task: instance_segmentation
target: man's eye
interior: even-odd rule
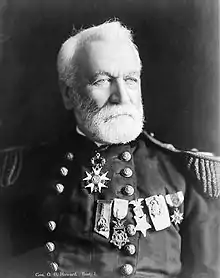
[[[126,84],[130,85],[134,85],[138,83],[138,79],[133,77],[129,77],[125,78],[125,80]]]
[[[94,86],[103,86],[108,85],[108,84],[110,80],[111,79],[106,79],[102,78],[104,79],[99,79],[94,82],[93,83]]]

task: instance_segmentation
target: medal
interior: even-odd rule
[[[112,237],[110,243],[112,243],[117,247],[120,249],[129,241],[124,224],[124,221],[117,220],[112,222],[114,223],[114,224]]]
[[[135,226],[136,231],[140,231],[143,235],[145,238],[146,236],[146,231],[152,226],[147,222],[147,218],[146,215],[143,211],[144,206],[141,204],[144,199],[142,198],[138,198],[140,199],[130,201],[129,204],[134,206],[133,211],[135,215],[134,217],[136,224],[136,228]]]
[[[105,186],[106,181],[107,181],[111,180],[107,177],[108,172],[102,173],[101,171],[106,161],[105,160],[100,154],[101,153],[96,153],[96,155],[95,156],[91,158],[92,170],[91,172],[87,172],[86,170],[86,174],[87,176],[82,180],[85,181],[86,181],[87,185],[86,184],[85,188],[90,188],[91,193],[96,192],[102,193],[101,192],[102,188],[107,188],[106,184]]]
[[[165,197],[167,203],[170,207],[174,207],[176,208],[180,206],[183,202],[184,200],[184,196],[182,192],[183,191],[181,191],[171,194],[167,194]]]
[[[98,200],[97,199],[96,215],[95,220],[94,231],[103,236],[106,238],[109,238],[110,230],[110,221],[111,215],[112,201]]]
[[[125,220],[123,222],[122,218],[123,220],[126,216],[128,211],[128,200],[120,199],[114,199],[113,212],[113,216],[114,216],[116,220],[113,220],[114,225],[113,230],[113,232],[110,243],[111,242],[112,243],[120,249],[123,246],[129,241],[124,224]]]
[[[175,225],[180,224],[182,222],[183,218],[183,213],[180,212],[179,209],[175,209],[173,215],[171,215],[171,222],[174,222]]]
[[[135,231],[139,231],[144,235],[142,236],[146,237],[146,231],[151,228],[151,225],[147,222],[146,215],[146,214],[145,214],[141,217],[134,216],[134,218],[136,222],[136,224],[137,224],[135,228],[137,230]]]
[[[148,208],[150,217],[156,231],[162,230],[170,226],[171,225],[170,220],[169,213],[165,199],[162,195],[155,195],[144,199]]]
[[[107,186],[105,184],[106,181],[111,180],[107,177],[106,176],[108,172],[101,174],[101,170],[102,168],[97,169],[93,167],[92,168],[92,172],[90,173],[86,171],[86,173],[87,177],[82,180],[87,182],[87,186],[86,184],[85,188],[90,188],[91,192],[92,193],[97,191],[101,193],[101,189],[103,188],[107,188]]]
[[[183,191],[180,191],[175,193],[169,194],[168,193],[165,197],[167,204],[172,208],[174,208],[173,213],[171,216],[171,222],[172,222],[176,225],[181,223],[183,219],[183,215],[178,208],[183,202],[184,200],[184,196],[182,192]]]

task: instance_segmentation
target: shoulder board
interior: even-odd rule
[[[183,161],[183,163],[187,169],[199,182],[203,188],[203,192],[207,197],[216,198],[220,198],[220,157],[217,157],[210,153],[196,151],[187,151],[176,149],[173,145],[164,143],[161,142],[145,132],[144,132],[148,139],[154,144],[164,149],[172,152],[179,155]]]
[[[0,187],[6,187],[15,183],[20,173],[22,168],[23,154],[23,148],[19,147],[20,148],[15,148],[7,149],[0,151]]]

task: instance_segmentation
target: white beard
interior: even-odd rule
[[[106,144],[118,144],[122,143],[124,144],[136,139],[142,131],[144,123],[143,105],[141,103],[140,109],[137,109],[134,105],[130,104],[128,105],[122,105],[106,106],[102,108],[98,111],[80,111],[83,128],[85,133],[94,141]]]

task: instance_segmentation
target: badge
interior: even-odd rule
[[[120,249],[123,246],[129,241],[124,224],[125,220],[123,222],[123,220],[126,216],[128,212],[128,200],[120,199],[114,199],[113,212],[113,216],[114,216],[116,220],[113,220],[114,225],[113,230],[113,232],[110,243],[111,242],[112,243]]]
[[[85,188],[90,188],[91,192],[92,193],[97,191],[101,193],[101,189],[103,188],[107,188],[107,186],[105,184],[106,181],[111,180],[107,177],[106,176],[108,172],[107,172],[103,174],[102,175],[101,170],[103,168],[98,168],[92,167],[92,172],[90,173],[86,171],[86,173],[87,177],[82,180],[87,182],[87,186],[86,184]]]
[[[176,208],[180,206],[183,202],[184,200],[184,196],[182,191],[177,192],[172,194],[167,194],[165,197],[167,203],[170,207],[174,207]]]
[[[148,208],[150,217],[156,231],[162,230],[170,226],[171,225],[170,220],[169,213],[165,199],[162,195],[155,195],[144,199]]]
[[[110,232],[110,221],[111,215],[112,201],[101,200],[97,200],[96,215],[95,220],[94,231],[103,236],[106,238],[109,238]]]

